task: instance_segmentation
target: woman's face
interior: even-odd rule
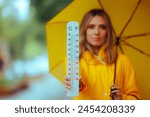
[[[93,46],[98,47],[99,47],[103,44],[104,44],[106,38],[107,32],[107,28],[105,20],[100,16],[96,15],[98,16],[94,16],[91,20],[88,25],[88,27],[86,31],[86,38],[87,42]]]

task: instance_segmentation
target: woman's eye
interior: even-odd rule
[[[106,29],[108,27],[105,25],[101,24],[100,27],[102,29]]]
[[[94,25],[89,25],[88,28],[90,29],[94,29]]]

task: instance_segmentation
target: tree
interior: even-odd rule
[[[39,21],[43,23],[45,23],[52,18],[63,9],[70,3],[74,0],[31,0],[31,6],[33,6],[36,10],[36,16]]]

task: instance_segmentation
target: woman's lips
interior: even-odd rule
[[[92,40],[96,41],[100,41],[100,38],[95,38]]]

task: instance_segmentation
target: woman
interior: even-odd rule
[[[105,11],[100,9],[93,9],[86,14],[83,19],[80,26],[80,76],[81,74],[79,90],[80,88],[80,91],[79,96],[73,98],[76,99],[99,99],[106,100],[115,99],[119,100],[123,99],[127,100],[128,99],[140,99],[139,91],[138,91],[134,77],[134,71],[132,66],[128,59],[125,55],[119,54],[115,54],[114,43],[114,39],[112,29],[112,25],[109,17]],[[70,89],[71,87],[69,78],[65,78],[65,88]],[[114,81],[114,77],[115,79],[115,84]]]

